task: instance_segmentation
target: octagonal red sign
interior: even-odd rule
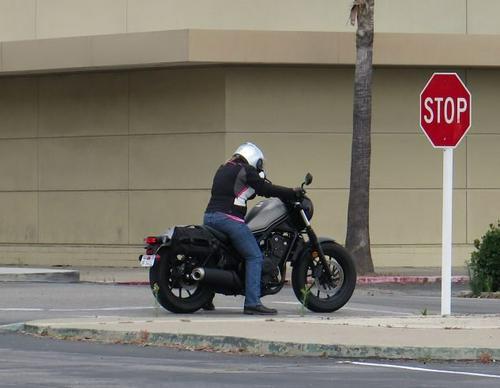
[[[471,125],[471,94],[467,88],[456,73],[434,73],[420,94],[420,126],[434,147],[439,148],[453,148],[457,146],[468,130]]]

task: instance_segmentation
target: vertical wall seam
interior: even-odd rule
[[[223,88],[224,92],[224,100],[223,105],[224,113],[223,111],[224,116],[223,125],[224,147],[224,156],[223,154],[221,161],[222,159],[223,161],[227,154],[228,140],[228,84],[228,74],[229,70],[226,66],[223,69],[223,80],[224,84]]]
[[[468,244],[469,240],[469,140],[467,136],[465,136],[465,243]],[[465,69],[465,85],[469,90],[469,69]],[[472,92],[470,98],[471,120],[471,127],[472,125],[472,108],[473,104],[472,99]]]
[[[125,5],[125,33],[128,33],[128,14],[129,4],[129,0],[126,0]]]
[[[469,238],[468,224],[469,212],[469,207],[468,202],[469,204],[468,196],[469,192],[468,181],[468,151],[469,153],[468,139],[466,135],[465,144],[465,156],[466,170],[466,174],[465,187],[466,185],[465,194],[466,203],[465,210],[465,226],[466,240],[466,244],[468,244]]]
[[[35,0],[34,17],[34,25],[35,39],[39,38],[38,37],[38,25],[37,21],[38,17],[38,0]]]
[[[469,11],[468,4],[468,0],[465,0],[465,33],[468,34],[468,9]]]
[[[469,211],[468,200],[468,193],[469,189],[468,184],[468,148],[469,150],[468,141],[468,136],[465,136],[465,193],[466,204],[465,209],[465,227],[466,239],[465,243],[468,244],[469,239],[468,226]],[[468,75],[469,69],[465,69],[464,74],[465,79],[464,80],[465,85],[469,89],[468,79]],[[470,109],[472,110],[473,103],[472,102],[472,92],[470,97],[471,103]],[[472,125],[472,113],[471,111],[471,127]]]
[[[40,100],[40,77],[36,77],[35,88],[35,112],[36,134],[36,175],[37,173],[36,180],[37,183],[36,188],[36,227],[37,231],[36,236],[36,242],[40,244],[40,179],[40,154],[39,150],[40,146],[39,122]]]
[[[130,130],[130,70],[127,73],[127,113],[126,111],[127,117],[127,145],[128,149],[127,162],[127,224],[128,236],[127,240],[128,244],[131,244],[131,220],[130,213],[131,215],[130,202],[131,189],[130,180],[130,157],[131,153]]]

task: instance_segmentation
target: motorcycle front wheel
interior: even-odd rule
[[[326,260],[329,264],[333,276],[333,280],[329,278],[324,267],[319,258],[312,258],[310,249],[301,257],[299,262],[294,265],[292,273],[292,284],[294,292],[298,300],[307,308],[312,311],[323,313],[336,311],[346,304],[352,296],[356,283],[356,272],[354,262],[349,252],[343,247],[336,243],[328,241],[321,244]]]
[[[162,307],[171,312],[176,313],[192,313],[202,308],[205,304],[213,299],[214,293],[205,286],[186,277],[181,264],[169,257],[169,255],[162,255],[161,260],[150,268],[149,279],[152,292],[155,298]]]

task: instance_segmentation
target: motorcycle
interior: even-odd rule
[[[346,304],[352,296],[356,283],[356,271],[353,259],[347,250],[331,238],[317,236],[310,223],[314,210],[312,201],[307,197],[304,187],[310,185],[313,177],[308,172],[302,185],[302,197],[288,204],[276,198],[266,199],[256,204],[248,213],[245,220],[256,239],[263,254],[261,285],[261,296],[277,294],[286,283],[287,262],[292,268],[291,280],[294,293],[298,300],[311,311],[325,313],[336,311]],[[161,235],[145,237],[145,254],[139,256],[140,265],[149,268],[149,279],[152,293],[162,307],[174,313],[193,313],[212,300],[215,293],[227,295],[244,295],[245,261],[231,245],[227,235],[205,225],[189,225],[185,226],[174,226]]]

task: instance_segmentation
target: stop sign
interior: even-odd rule
[[[439,148],[452,148],[456,147],[471,126],[471,94],[456,73],[434,73],[420,94],[420,126],[434,147]]]

